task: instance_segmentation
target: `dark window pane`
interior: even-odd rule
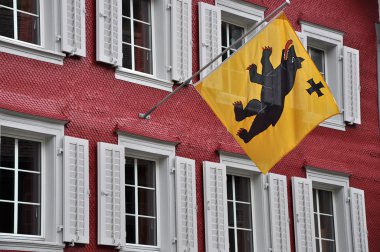
[[[222,60],[223,62],[226,58],[227,60],[228,55],[229,56],[228,52],[227,52],[223,54],[222,56]],[[224,49],[226,48],[222,48],[222,51],[226,50]]]
[[[124,44],[122,45],[123,55],[123,59],[122,66],[125,68],[132,69],[132,57],[131,46],[129,45]]]
[[[234,218],[233,203],[231,202],[226,203],[228,204],[228,226],[233,227],[234,227]]]
[[[135,236],[136,229],[135,218],[134,216],[128,216],[127,214],[126,219],[126,242],[129,243],[136,243]]]
[[[14,168],[14,164],[15,158],[14,154],[15,152],[15,140],[14,138],[4,137],[2,135],[1,139],[0,154],[0,165],[1,167]],[[1,19],[1,13],[0,15],[0,21]],[[1,29],[1,24],[0,26],[0,31]]]
[[[229,250],[230,252],[234,252],[235,250],[235,242],[234,229],[229,229]]]
[[[156,216],[156,190],[144,189],[139,188],[138,191],[138,211],[139,215],[154,216]]]
[[[41,221],[40,206],[31,205],[19,204],[18,211],[18,234],[36,235],[40,235],[41,233],[40,229],[41,225],[40,223]]]
[[[335,242],[333,241],[328,241],[322,240],[322,252],[335,252]]]
[[[316,237],[319,237],[319,233],[318,222],[318,214],[314,214],[314,221],[315,233]]]
[[[18,198],[19,196],[19,201],[26,202],[40,203],[40,174],[31,173],[27,172],[21,172],[20,170],[18,178],[19,180],[18,192],[19,190]]]
[[[0,214],[1,218],[0,225],[0,232],[3,233],[13,233],[14,231],[14,204],[12,203],[0,202]]]
[[[10,38],[14,38],[14,28],[13,15],[13,11],[2,7],[0,7],[0,36],[4,36]]]
[[[232,177],[231,175],[227,175],[227,199],[229,200],[233,200],[233,196],[232,181]]]
[[[130,0],[123,0],[122,5],[122,15],[124,16],[126,16],[130,17]]]
[[[139,217],[139,222],[138,226],[139,232],[138,237],[139,235],[139,244],[148,245],[157,245],[157,241],[156,224],[156,220],[154,219],[149,218]]]
[[[126,18],[123,18],[122,21],[122,31],[123,29],[122,36],[122,41],[127,43],[131,43],[131,28],[130,19]]]
[[[334,239],[334,222],[333,217],[329,216],[320,215],[320,221],[321,237],[324,238],[330,239]]]
[[[222,28],[221,32],[222,36],[222,42],[221,40],[222,46],[223,47],[228,47],[227,42],[227,23],[223,22],[222,23]]]
[[[320,248],[319,243],[320,242],[319,239],[317,239],[315,240],[316,244],[316,251],[319,252],[320,252]]]
[[[245,251],[249,252],[253,251],[253,245],[252,236],[252,232],[250,231],[241,230],[237,230],[237,243],[238,251]]]
[[[1,0],[0,3],[0,5],[2,5],[13,8],[13,0]]]
[[[331,214],[332,216],[333,212],[333,207],[332,196],[332,192],[330,191],[319,190],[318,192],[319,200],[319,211],[320,213]]]
[[[134,160],[135,159],[126,157],[125,162],[125,183],[131,185],[135,185],[134,178]]]
[[[135,70],[137,71],[146,73],[151,74],[153,73],[152,66],[152,58],[151,51],[148,51],[144,49],[138,48],[136,46],[135,51]]]
[[[316,66],[319,70],[319,71],[323,73],[325,72],[324,52],[325,51],[321,50],[315,48],[309,47],[309,53],[311,58]]]
[[[30,13],[37,14],[38,16],[39,12],[39,1],[37,0],[17,0],[17,9],[20,10]]]
[[[315,189],[313,189],[313,208],[314,212],[317,212],[317,190]]]
[[[236,217],[237,227],[250,229],[252,226],[251,213],[251,209],[250,204],[246,204],[236,203]]]
[[[241,37],[244,33],[244,28],[231,24],[229,24],[229,45],[231,45]],[[243,42],[241,40],[240,42],[236,44],[233,48],[236,49],[240,48],[242,46]]]
[[[235,191],[236,201],[250,202],[250,179],[248,178],[235,176]]]
[[[135,188],[127,186],[126,186],[125,190],[126,206],[126,213],[135,214]]]
[[[145,22],[150,23],[150,0],[134,0],[133,3],[133,11],[134,19],[140,20]]]
[[[18,20],[18,40],[19,40],[39,45],[40,43],[40,24],[39,17],[37,17],[27,14],[19,12],[18,12],[17,16]]]
[[[142,47],[151,49],[152,48],[151,43],[152,39],[151,38],[151,26],[140,22],[136,22],[136,20],[133,25],[134,25],[134,44]]]
[[[155,166],[155,162],[151,161],[138,159],[138,185],[141,186],[153,188],[155,188],[155,171],[156,173]]]
[[[0,199],[3,200],[14,200],[14,182],[15,184],[14,177],[14,171],[0,169]]]
[[[22,139],[18,140],[19,152],[19,169],[23,170],[40,171],[40,167],[41,153],[40,154],[41,144],[38,142],[26,140],[20,140]]]

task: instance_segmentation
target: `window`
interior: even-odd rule
[[[112,1],[108,0],[97,0],[97,60],[116,66],[115,78],[172,92],[172,81],[179,82],[189,78],[192,74],[192,63],[191,0],[172,1],[169,6],[165,0],[145,0],[141,1],[135,0]]]
[[[133,244],[148,245],[157,246],[157,212],[156,173],[156,162],[148,160],[126,157],[125,168],[125,181],[126,221],[126,242]]]
[[[230,251],[253,251],[253,233],[251,201],[251,181],[249,177],[236,176],[232,175],[227,175],[227,194],[228,216],[228,227],[229,237]]]
[[[204,193],[205,218],[206,250],[247,251],[264,251],[269,248],[274,251],[290,251],[290,237],[288,219],[286,177],[274,174],[264,175],[253,165],[251,160],[239,155],[220,151],[220,163],[216,163],[205,161],[203,165]]]
[[[61,1],[55,0],[50,1],[46,0],[5,0],[0,3],[0,49],[5,52],[21,56],[57,64],[63,64],[64,52],[74,55],[85,56],[85,32],[84,28],[85,22],[84,7],[84,0],[65,0]],[[57,17],[61,17],[60,21]]]
[[[359,68],[359,52],[356,50],[343,45],[343,33],[338,31],[305,22],[301,22],[302,33],[299,33],[304,45],[315,64],[320,71],[322,75],[329,87],[342,113],[326,120],[320,125],[340,130],[345,130],[345,122],[360,124],[360,91]]]
[[[42,142],[5,136],[1,136],[0,183],[0,213],[3,218],[2,226],[0,224],[0,233],[28,235],[41,236],[41,148]]]
[[[311,167],[306,167],[307,179],[292,177],[294,223],[295,229],[296,246],[297,250],[311,250],[321,252],[351,251],[353,247],[360,248],[359,251],[368,251],[368,244],[366,232],[366,224],[364,196],[364,191],[349,187],[349,177],[345,174],[338,173]]]
[[[216,6],[204,3],[199,3],[200,21],[199,19],[200,41],[200,68],[208,63],[239,38],[257,23],[264,18],[264,8],[242,1],[222,0],[218,0],[215,5]],[[202,77],[208,74],[211,70],[215,68],[224,60],[240,47],[248,39],[245,39],[234,48],[213,64],[200,75]],[[253,32],[248,38],[253,36],[254,32]]]
[[[114,246],[123,251],[197,251],[197,233],[195,179],[195,161],[190,159],[175,156],[175,143],[152,139],[141,136],[132,136],[119,130],[119,145],[103,143],[98,143],[98,184],[99,196],[98,244]]]

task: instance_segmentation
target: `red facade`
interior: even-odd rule
[[[205,251],[205,242],[202,161],[219,162],[218,150],[225,150],[234,153],[243,153],[233,139],[192,86],[186,87],[156,110],[148,121],[137,117],[139,113],[144,113],[169,93],[164,91],[115,79],[115,70],[110,66],[96,61],[96,46],[95,1],[86,1],[86,57],[66,57],[62,66],[0,52],[0,108],[31,115],[69,121],[65,127],[65,135],[89,139],[90,171],[90,244],[66,248],[65,251],[114,251],[113,247],[101,246],[97,245],[97,142],[117,143],[116,129],[155,139],[177,142],[176,155],[196,160],[196,182],[198,213],[198,248],[201,252]],[[293,223],[291,180],[292,176],[305,177],[305,165],[349,174],[350,186],[365,190],[369,251],[380,251],[380,214],[380,142],[378,110],[377,65],[375,23],[379,21],[378,4],[375,0],[367,1],[347,0],[342,2],[333,0],[317,1],[292,1],[285,12],[295,29],[300,30],[300,20],[305,21],[343,32],[345,45],[358,49],[360,54],[361,111],[362,121],[360,125],[346,125],[346,132],[323,127],[318,127],[302,141],[300,145],[283,158],[270,172],[287,175],[291,242],[292,251],[295,251]],[[198,24],[198,1],[192,1],[193,73],[199,69]],[[266,15],[283,2],[279,1],[250,0],[249,2],[267,8]],[[212,5],[214,1],[205,1]]]

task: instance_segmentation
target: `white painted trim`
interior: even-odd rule
[[[127,69],[126,68],[118,67],[115,72],[115,78],[121,80],[127,81],[133,83],[142,85],[167,91],[170,92],[172,91],[173,83],[169,82],[170,81],[162,80],[157,78],[152,75],[150,75],[138,72]]]
[[[310,167],[306,167],[306,176],[307,178],[312,180],[314,186],[314,183],[329,185],[330,189],[326,188],[326,190],[330,190],[335,188],[338,187],[344,187],[348,188],[349,186],[349,175],[343,173],[339,173],[331,171],[327,171],[316,168]]]
[[[246,172],[261,173],[261,172],[255,164],[246,156],[241,155],[222,151],[219,151],[220,161],[220,163],[224,163],[227,167],[236,168],[240,170],[244,170]]]
[[[237,16],[243,17],[257,22],[262,20],[264,17],[264,12],[267,8],[263,7],[249,3],[241,1],[223,0],[216,0],[216,6],[220,7],[221,11],[223,12],[227,12],[233,14]],[[222,14],[222,20],[223,18],[223,13]]]

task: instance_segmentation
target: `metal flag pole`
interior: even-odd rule
[[[290,0],[285,0],[285,2],[278,7],[273,11],[266,17],[255,25],[255,26],[250,29],[237,40],[228,47],[225,49],[218,55],[208,63],[200,69],[190,77],[181,83],[181,85],[165,97],[153,107],[144,114],[145,113],[139,113],[139,118],[148,119],[150,118],[150,114],[153,112],[173,95],[183,88],[184,86],[188,85],[193,78],[197,76],[217,60],[233,47],[240,42],[252,32],[259,27],[265,22],[270,19],[278,12],[285,8],[288,5],[290,5]]]

